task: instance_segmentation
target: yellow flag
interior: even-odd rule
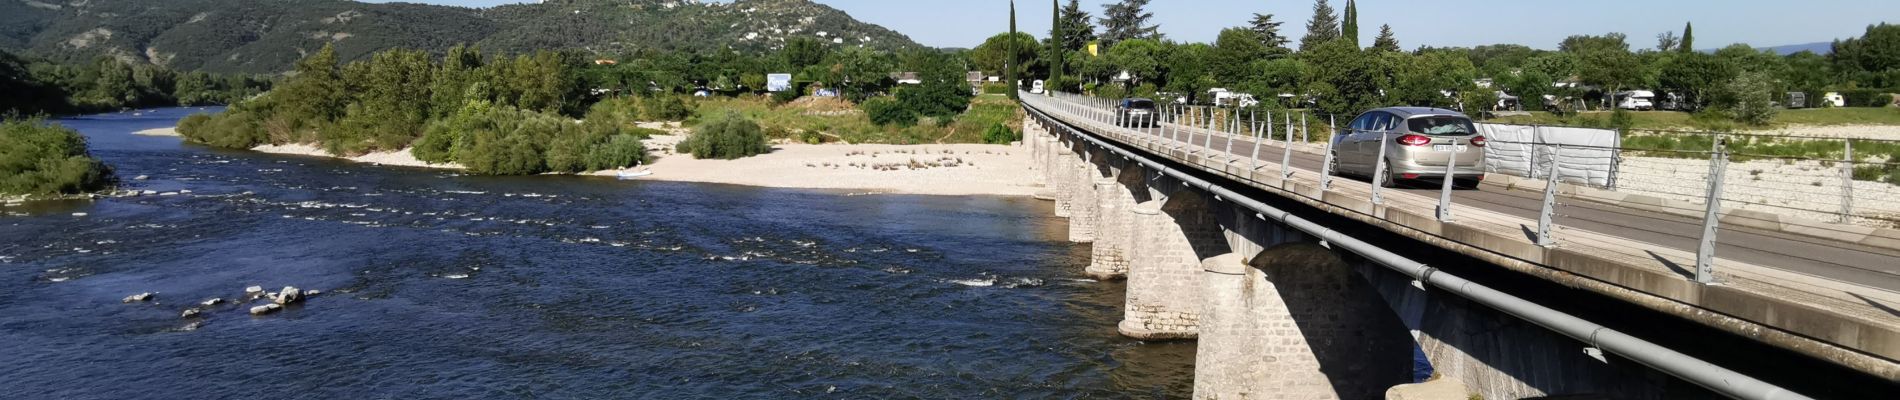
[[[1090,42],[1087,47],[1088,51],[1091,56],[1099,56],[1099,44],[1094,42]]]

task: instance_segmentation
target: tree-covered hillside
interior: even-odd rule
[[[343,61],[361,59],[378,50],[397,48],[421,49],[439,53],[458,43],[476,44],[485,49],[513,53],[572,47],[605,55],[641,50],[712,50],[729,44],[739,51],[775,50],[792,38],[812,38],[840,45],[893,49],[918,46],[907,37],[879,26],[859,22],[842,12],[807,0],[740,0],[725,4],[677,0],[559,0],[482,9],[398,3],[376,4],[337,0],[0,0],[0,48],[65,62],[88,62],[100,55],[183,70],[222,72],[271,73],[289,70],[296,60],[330,43]]]

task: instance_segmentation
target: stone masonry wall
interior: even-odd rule
[[[1146,171],[1138,163],[1120,163],[1112,179],[1098,183],[1098,192],[1101,205],[1098,238],[1093,245],[1091,263],[1084,272],[1098,281],[1125,278],[1133,253],[1133,223],[1135,219],[1132,209],[1137,204],[1136,195],[1147,198],[1147,190],[1143,184]]]
[[[1379,398],[1388,387],[1410,382],[1411,339],[1397,317],[1383,306],[1376,291],[1364,281],[1335,252],[1315,244],[1294,242],[1271,247],[1243,262],[1237,257],[1218,257],[1205,264],[1205,311],[1196,362],[1196,398],[1217,399],[1246,398],[1279,399],[1356,399]]]
[[[1201,312],[1201,264],[1204,259],[1229,252],[1220,226],[1214,219],[1206,197],[1195,190],[1178,190],[1163,202],[1158,210],[1143,206],[1134,207],[1137,251],[1128,273],[1127,296],[1124,319],[1119,326],[1121,334],[1140,339],[1182,339],[1195,337]]]

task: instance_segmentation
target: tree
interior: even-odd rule
[[[1387,25],[1381,25],[1380,33],[1373,43],[1372,49],[1383,51],[1402,51],[1401,47],[1388,23]]]
[[[1280,34],[1280,26],[1284,23],[1279,21],[1273,21],[1273,14],[1262,14],[1256,13],[1251,21],[1249,25],[1251,30],[1258,34],[1264,46],[1271,48],[1280,49],[1284,50],[1290,39]]]
[[[1109,49],[1105,57],[1112,64],[1129,73],[1132,79],[1129,83],[1131,87],[1145,81],[1158,81],[1162,76],[1162,46],[1159,42],[1149,39],[1132,39],[1119,42]]]
[[[1900,25],[1882,24],[1868,26],[1862,37],[1836,41],[1830,59],[1838,73],[1848,78],[1849,82],[1864,87],[1886,88],[1900,87]]]
[[[1269,48],[1263,45],[1257,33],[1249,29],[1241,28],[1229,28],[1221,31],[1207,60],[1210,64],[1207,68],[1213,78],[1220,84],[1235,88],[1243,87],[1252,81],[1257,81],[1259,77],[1252,63],[1266,59],[1270,52]]]
[[[1052,25],[1048,48],[1049,54],[1047,59],[1050,64],[1050,72],[1044,86],[1052,85],[1065,74],[1066,52],[1065,48],[1069,33],[1063,18],[1063,11],[1056,0],[1052,0]],[[1077,7],[1077,0],[1071,0],[1071,7]],[[1055,91],[1046,89],[1051,92]]]
[[[907,66],[918,73],[919,84],[906,86],[898,90],[896,94],[897,100],[910,110],[918,115],[945,118],[953,117],[967,109],[970,99],[970,89],[964,75],[966,69],[952,57],[935,51],[919,50],[908,55],[909,62]]]
[[[1308,51],[1316,48],[1321,44],[1339,38],[1341,34],[1338,19],[1333,8],[1324,0],[1317,0],[1314,7],[1314,15],[1307,25],[1308,31],[1301,41],[1301,51]]]
[[[1360,47],[1359,31],[1357,21],[1356,2],[1353,0],[1348,0],[1345,9],[1341,32],[1342,37],[1347,40],[1356,47]]]
[[[1326,113],[1352,115],[1377,106],[1382,102],[1380,98],[1381,68],[1376,60],[1360,49],[1345,41],[1334,40],[1317,44],[1315,48],[1304,50],[1299,54],[1310,67],[1309,81],[1305,86],[1308,93],[1316,98],[1319,109]]]
[[[1104,15],[1100,20],[1104,31],[1101,37],[1102,45],[1112,47],[1116,42],[1134,39],[1149,39],[1160,40],[1165,37],[1158,31],[1158,25],[1148,25],[1154,14],[1146,11],[1145,6],[1152,0],[1122,0],[1117,3],[1104,5]]]
[[[801,36],[788,40],[781,53],[786,65],[793,69],[801,69],[805,67],[822,63],[828,52],[825,44],[815,39]]]
[[[1035,46],[1021,46],[1014,40],[1009,39],[1004,71],[1004,76],[1008,89],[1008,97],[1012,99],[1018,99],[1018,90],[1017,73],[1019,60],[1018,49],[1032,48]],[[1016,16],[1016,8],[1013,0],[1010,3],[1009,30],[1009,37],[1013,39],[1017,35]]]
[[[1070,0],[1067,6],[1062,8],[1057,14],[1057,21],[1055,26],[1061,27],[1063,31],[1051,36],[1063,38],[1057,42],[1061,44],[1060,49],[1066,51],[1075,51],[1083,49],[1087,44],[1098,39],[1092,22],[1093,18],[1089,13],[1081,8],[1078,0]]]
[[[1197,96],[1218,85],[1217,81],[1210,75],[1209,68],[1213,47],[1204,43],[1191,43],[1187,44],[1173,45],[1167,56],[1166,81],[1165,89],[1172,92],[1180,93],[1190,102],[1194,102]]]
[[[1668,31],[1658,34],[1657,39],[1658,43],[1656,47],[1657,51],[1662,52],[1667,52],[1674,51],[1681,43],[1681,38],[1676,35],[1673,31]]]
[[[1587,35],[1575,35],[1567,37],[1559,45],[1559,51],[1580,54],[1588,54],[1594,51],[1605,50],[1616,50],[1626,52],[1630,51],[1627,43],[1625,34],[1612,32],[1601,36]]]
[[[1012,72],[1018,77],[1026,76],[1040,64],[1037,49],[1040,45],[1038,41],[1028,33],[1018,32],[1013,37],[1008,33],[994,35],[977,47],[965,53],[975,70],[990,71],[1002,76]],[[1004,68],[1012,56],[1017,62],[1010,68]]]
[[[1687,22],[1683,31],[1682,36],[1678,45],[1678,50],[1683,53],[1691,53],[1696,51],[1694,48],[1694,39],[1692,22]]]
[[[1738,122],[1759,126],[1768,124],[1777,112],[1772,103],[1777,91],[1770,75],[1759,71],[1744,71],[1725,85],[1720,101],[1723,111]]]
[[[1683,94],[1688,107],[1691,111],[1703,109],[1713,101],[1712,96],[1723,83],[1733,79],[1736,75],[1737,68],[1713,55],[1693,52],[1680,55],[1663,68],[1659,83],[1667,90]]]

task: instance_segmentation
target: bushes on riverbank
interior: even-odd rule
[[[677,145],[677,151],[684,154],[690,154],[699,159],[736,159],[769,152],[770,148],[761,129],[757,123],[737,113],[729,113],[702,125],[690,136]]]
[[[85,138],[77,132],[65,127],[45,124],[39,119],[17,119],[0,122],[0,194],[17,195],[42,195],[71,194],[103,190],[115,184],[112,169],[89,154]]]
[[[418,159],[433,163],[459,163],[472,173],[491,175],[520,175],[550,172],[571,173],[628,167],[647,161],[642,140],[656,131],[619,126],[612,120],[590,121],[581,125],[562,117],[483,102],[471,102],[451,117],[431,123],[412,151]]]

